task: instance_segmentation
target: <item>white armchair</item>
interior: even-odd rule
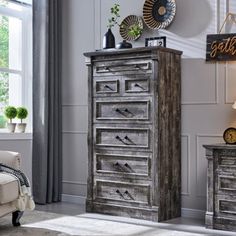
[[[12,176],[7,174],[1,173],[0,171],[0,217],[1,217],[7,214],[12,213],[12,223],[15,227],[21,225],[19,221],[23,213],[22,211],[18,211],[13,203],[19,196],[19,187],[18,180]],[[7,165],[16,169],[20,169],[20,154],[16,152],[4,151],[0,151],[0,163],[3,164]]]

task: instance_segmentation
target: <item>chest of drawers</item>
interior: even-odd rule
[[[154,47],[132,49],[100,51],[85,53],[88,70],[89,106],[88,147],[88,176],[86,208],[88,212],[94,212],[138,218],[156,221],[161,221],[180,216],[181,204],[180,194],[181,188],[181,149],[180,134],[181,130],[180,123],[181,109],[180,111],[181,71],[180,64],[182,52],[170,49]]]
[[[208,173],[207,196],[207,209],[205,219],[206,227],[210,228],[219,229],[225,230],[236,231],[236,145],[217,144],[215,145],[203,145],[206,149],[206,156],[208,160]]]

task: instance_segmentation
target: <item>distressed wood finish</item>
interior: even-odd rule
[[[209,228],[236,231],[236,145],[218,144],[215,145],[203,145],[206,149],[206,157],[208,160],[208,167],[207,202],[207,210],[205,219],[206,227]]]
[[[90,212],[96,212],[115,215],[126,216],[155,221],[164,221],[181,215],[181,201],[180,197],[181,191],[181,108],[180,104],[181,92],[181,70],[180,65],[182,52],[162,47],[147,47],[143,48],[116,50],[105,50],[83,54],[88,58],[89,72],[89,131],[88,138],[89,162],[88,191],[86,209]]]

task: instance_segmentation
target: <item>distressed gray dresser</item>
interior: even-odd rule
[[[156,221],[161,221],[180,216],[181,204],[180,194],[181,190],[181,144],[180,135],[181,129],[180,124],[181,108],[180,103],[181,95],[181,70],[180,65],[182,52],[166,48],[152,47],[142,48],[100,51],[85,53],[88,68],[89,94],[89,115],[88,138],[89,163],[86,208],[88,212],[94,212],[138,218]]]
[[[236,145],[220,144],[214,145],[203,145],[206,149],[206,156],[208,160],[208,182],[207,187],[207,210],[205,218],[206,227],[210,228],[236,231]]]

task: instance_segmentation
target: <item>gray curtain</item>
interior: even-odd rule
[[[33,193],[35,202],[41,204],[56,202],[61,200],[62,182],[62,153],[61,116],[61,75],[60,71],[61,65],[61,41],[60,43],[61,35],[61,0],[33,0],[33,163],[32,167],[33,177]]]

